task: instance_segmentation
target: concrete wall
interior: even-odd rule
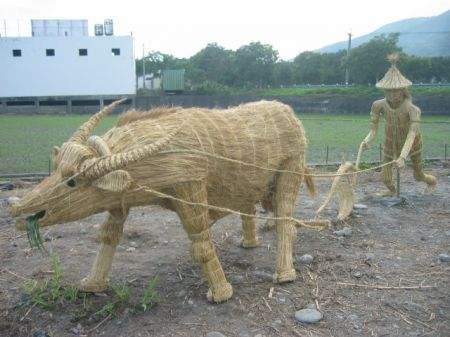
[[[118,96],[88,96],[66,97],[42,97],[38,98],[34,97],[14,98],[0,98],[0,114],[85,114],[91,114],[100,110],[105,105],[107,105],[114,101],[124,97],[129,98],[117,108],[114,112],[120,112],[134,107],[134,95],[120,95]]]
[[[135,94],[135,63],[133,55],[133,40],[131,36],[57,36],[47,37],[0,38],[0,97],[29,97],[52,96],[103,95],[112,95]],[[13,49],[21,49],[21,57],[13,57]],[[55,49],[55,56],[46,56],[46,49]],[[112,54],[111,48],[120,48],[120,55],[116,56]],[[88,56],[79,56],[79,49],[87,49]]]

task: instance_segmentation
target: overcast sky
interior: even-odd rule
[[[227,48],[234,49],[253,41],[259,41],[270,44],[279,51],[281,59],[291,59],[304,50],[314,50],[326,45],[346,39],[347,32],[351,31],[356,36],[364,35],[387,23],[411,17],[423,17],[436,15],[450,9],[450,0],[380,0],[374,1],[352,0],[312,0],[308,1],[294,0],[171,0],[147,1],[129,0],[109,1],[101,0],[0,0],[0,34],[4,36],[4,22],[6,22],[8,36],[17,36],[19,30],[21,36],[31,36],[30,19],[88,19],[91,35],[94,23],[102,23],[105,18],[113,18],[115,35],[128,35],[132,32],[135,39],[135,51],[137,56],[141,56],[143,43],[146,50],[157,50],[179,57],[189,57],[211,42],[215,42]]]

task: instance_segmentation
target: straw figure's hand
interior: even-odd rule
[[[367,140],[363,140],[360,146],[363,149],[361,150],[366,150],[370,148],[370,144]]]
[[[401,169],[405,167],[405,158],[401,157],[399,157],[395,162],[395,166],[399,169]]]

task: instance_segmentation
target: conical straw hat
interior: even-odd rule
[[[388,59],[391,65],[387,72],[381,80],[377,84],[376,82],[376,87],[383,89],[400,89],[408,87],[412,85],[412,82],[405,78],[398,69],[396,65],[399,59],[399,53],[388,55]]]

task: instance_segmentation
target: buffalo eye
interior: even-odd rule
[[[76,183],[74,179],[69,179],[66,184],[67,184],[67,186],[71,187],[75,187]]]

